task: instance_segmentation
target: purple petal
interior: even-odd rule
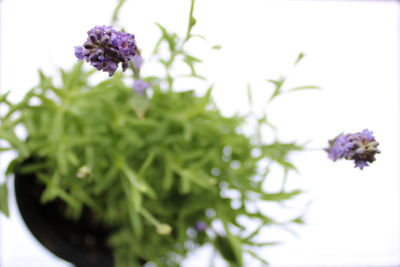
[[[361,170],[365,167],[369,165],[368,164],[366,161],[360,160],[355,160],[355,168],[359,167]]]
[[[143,94],[146,89],[150,87],[150,84],[140,79],[136,80],[133,86],[134,90],[139,94]]]
[[[360,134],[360,139],[364,142],[366,141],[367,142],[375,140],[374,135],[373,137],[373,132],[368,130],[369,129],[364,129]]]
[[[137,53],[133,56],[133,62],[134,66],[137,70],[140,69],[141,65],[142,65],[143,61],[142,57]]]
[[[197,231],[201,232],[205,231],[208,227],[208,225],[204,222],[200,221],[196,223],[195,228]]]
[[[122,63],[122,67],[123,71],[127,71],[126,70],[129,66],[129,62],[125,62],[127,61],[123,62]]]
[[[83,47],[79,46],[77,46],[73,49],[75,49],[75,55],[78,59],[80,62],[83,58],[84,60],[84,54]]]

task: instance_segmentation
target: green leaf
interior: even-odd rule
[[[269,99],[268,102],[272,102],[271,101],[282,93],[281,90],[286,78],[284,77],[279,78],[281,79],[275,80],[267,80],[267,82],[269,82],[276,86],[273,93]]]
[[[156,55],[158,52],[159,47],[164,39],[163,35],[162,35],[157,42],[153,50],[153,55]]]
[[[293,171],[298,172],[298,170],[295,165],[286,160],[279,159],[275,158],[277,159],[273,159],[286,170],[295,170]]]
[[[119,0],[117,5],[113,12],[112,19],[112,23],[114,23],[118,21],[118,17],[120,10],[125,2],[127,1],[125,0]]]
[[[146,159],[142,165],[138,173],[138,176],[141,178],[143,178],[147,169],[150,167],[155,157],[155,152],[153,151],[151,151],[148,155]]]
[[[306,224],[305,223],[304,216],[302,215],[300,216],[299,216],[293,219],[291,222],[302,225]]]
[[[264,264],[266,266],[270,265],[269,264],[266,260],[262,258],[254,252],[250,250],[245,250],[245,252],[246,252],[254,258],[258,260]]]
[[[190,69],[191,71],[191,75],[194,75],[192,76],[196,75],[195,67],[194,66],[193,61],[187,60],[189,59],[184,59],[184,61]]]
[[[191,188],[190,180],[188,179],[184,176],[180,176],[180,182],[179,186],[180,185],[179,189],[181,194],[188,194],[190,192]]]
[[[41,170],[43,170],[49,167],[49,163],[44,161],[40,161],[42,162],[36,162],[28,163],[30,164],[25,163],[18,168],[18,173],[23,174],[31,173],[35,173]]]
[[[282,244],[282,242],[276,241],[274,242],[253,242],[250,244],[249,245],[257,247],[261,247],[274,246]]]
[[[218,250],[223,258],[234,265],[235,267],[239,267],[243,266],[242,261],[242,253],[241,246],[240,242],[238,238],[230,234],[226,236],[217,235],[215,241],[215,246]]]
[[[141,210],[142,206],[142,196],[140,191],[133,184],[129,184],[125,179],[123,182],[123,189],[125,193],[126,197],[129,201],[129,207],[128,205],[129,214],[131,221],[132,225],[133,223],[134,225],[137,218],[131,217],[138,215],[137,213]],[[135,227],[132,228],[135,229]]]
[[[44,73],[43,74],[42,70],[39,70],[39,79],[40,77],[39,87],[43,89],[41,90],[49,89],[54,87],[52,82],[51,79],[51,78],[46,77]]]
[[[205,174],[195,170],[187,169],[182,169],[178,167],[174,166],[173,167],[174,171],[180,175],[182,184],[182,190],[186,193],[188,193],[190,189],[190,184],[192,183],[197,185],[205,189],[211,190],[210,185],[210,179]]]
[[[198,34],[191,35],[193,34],[190,35],[191,38],[195,37],[205,40],[207,39],[203,36]]]
[[[322,88],[318,86],[309,85],[307,86],[301,86],[293,88],[287,91],[290,92],[302,90],[319,90]]]
[[[16,158],[14,159],[8,164],[5,174],[7,176],[16,172],[19,167],[20,167],[21,163],[21,159],[20,158]]]
[[[133,186],[137,188],[139,192],[146,194],[151,198],[155,199],[156,198],[156,194],[150,185],[149,185],[144,181],[140,179],[139,181],[138,177],[139,178],[133,169],[128,166],[121,158],[118,158],[119,162],[117,162],[118,166],[132,185]]]
[[[270,127],[271,129],[276,130],[277,130],[277,127],[273,124],[267,119],[267,115],[265,113],[262,118],[261,116],[261,118],[257,120],[258,124],[262,125],[263,124],[264,124]]]
[[[170,51],[173,52],[175,51],[177,41],[177,37],[176,33],[170,34],[161,24],[157,23],[155,23],[160,29],[162,32],[162,39],[165,39],[168,43]],[[156,47],[158,50],[158,45]]]
[[[5,182],[1,185],[0,186],[0,211],[7,217],[9,217],[9,213],[8,196],[8,192],[7,183]]]
[[[85,84],[85,80],[83,78],[83,73],[82,68],[84,61],[80,61],[76,63],[75,63],[71,71],[66,73],[64,82],[63,80],[64,85],[64,89],[71,90],[76,90],[78,89]]]
[[[251,239],[258,235],[261,230],[262,230],[265,225],[263,224],[261,224],[261,225],[254,230],[254,231],[244,238],[246,242],[247,240],[249,243]]]
[[[10,92],[9,90],[8,92],[7,92],[4,94],[0,95],[0,103],[5,102],[7,103],[7,97]]]
[[[121,134],[121,138],[126,142],[132,145],[139,147],[143,147],[145,144],[145,142],[141,136],[137,133],[126,127],[123,127],[119,129],[119,131]]]
[[[52,201],[57,198],[59,198],[67,203],[68,208],[68,215],[74,218],[78,218],[81,213],[83,206],[83,204],[77,199],[72,195],[68,193],[56,185],[54,185],[51,180],[50,182],[42,194],[40,200],[42,204],[44,204]]]
[[[184,56],[188,61],[200,63],[203,61],[195,57],[188,54],[185,54]]]
[[[277,202],[281,201],[288,200],[303,193],[303,191],[299,190],[294,190],[290,192],[268,193],[266,193],[260,198],[261,200],[270,201],[277,201]]]
[[[247,85],[247,92],[249,104],[251,107],[253,102],[252,99],[252,92],[249,82]]]
[[[164,170],[165,175],[164,175],[162,183],[162,187],[164,191],[168,191],[170,190],[172,186],[174,181],[174,177],[173,172],[167,160],[165,163],[165,172]]]
[[[129,208],[129,217],[131,225],[133,231],[135,236],[140,240],[142,239],[143,235],[143,225],[142,220],[139,213],[135,210],[131,208],[130,210]]]
[[[191,36],[191,31],[192,27],[196,24],[196,19],[193,17],[193,13],[195,0],[191,0],[191,5],[189,15],[189,19],[188,28],[186,36],[186,40],[188,40]]]
[[[218,50],[222,49],[222,46],[220,45],[215,45],[211,47],[211,49]]]
[[[135,210],[139,211],[142,207],[142,195],[136,187],[132,186],[132,203]]]
[[[6,130],[7,128],[4,130],[0,129],[0,139],[3,139],[9,143],[13,148],[17,149],[19,153],[22,158],[26,158],[28,157],[30,152],[25,143],[20,140],[13,131],[12,129]]]
[[[304,54],[301,52],[300,52],[296,60],[294,65],[296,66],[304,57],[306,55]]]
[[[184,56],[184,60],[183,60],[188,66],[191,70],[191,75],[193,76],[197,76],[195,68],[194,63],[199,63],[203,62],[199,59],[190,55],[185,53]]]
[[[95,183],[93,191],[97,195],[103,192],[109,188],[115,181],[115,177],[117,177],[118,169],[114,164],[110,164],[110,167],[101,178]]]
[[[41,107],[44,107],[54,111],[57,111],[58,109],[58,107],[56,103],[52,100],[43,95],[38,95],[37,97],[41,100],[41,104],[44,105]]]
[[[86,136],[72,135],[68,135],[64,137],[64,141],[65,143],[67,148],[81,147],[91,145],[98,145],[102,143],[102,138],[99,136]]]
[[[190,142],[192,138],[193,129],[191,124],[186,122],[184,122],[182,126],[183,126],[183,138],[185,142]]]

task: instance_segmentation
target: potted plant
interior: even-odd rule
[[[302,213],[284,222],[275,220],[257,209],[255,203],[262,201],[284,202],[300,194],[300,190],[287,191],[265,192],[263,185],[270,168],[261,164],[266,161],[278,163],[286,173],[297,168],[288,160],[291,152],[302,151],[304,147],[294,142],[263,142],[261,135],[263,127],[271,127],[265,116],[257,117],[254,113],[224,117],[212,100],[210,87],[205,95],[198,96],[193,88],[180,92],[174,90],[175,77],[170,70],[176,62],[183,61],[191,70],[190,77],[203,78],[196,73],[196,63],[200,61],[186,50],[185,44],[193,38],[192,30],[196,22],[193,13],[194,0],[192,0],[187,33],[182,40],[159,24],[162,35],[155,48],[156,54],[160,45],[164,44],[169,48],[168,56],[158,57],[165,70],[165,76],[143,77],[140,72],[143,60],[133,34],[108,26],[97,26],[89,30],[87,42],[75,48],[75,54],[79,61],[68,71],[60,69],[61,85],[54,84],[52,78],[39,71],[40,83],[27,93],[19,103],[9,103],[7,94],[0,96],[0,104],[8,109],[1,118],[0,137],[10,146],[0,149],[17,151],[17,156],[8,166],[7,175],[15,174],[15,191],[22,216],[32,232],[49,250],[79,266],[140,266],[150,261],[160,266],[178,266],[187,253],[205,244],[212,244],[222,257],[232,266],[243,266],[243,255],[248,254],[266,264],[265,260],[254,252],[253,248],[275,243],[257,241],[256,235],[266,226],[286,227],[289,223],[302,224]],[[354,159],[358,167],[362,168],[374,160],[378,144],[370,131],[365,130],[361,133],[342,135],[331,141],[327,150],[331,159]],[[7,183],[0,185],[0,208],[7,216]],[[90,78],[98,71],[106,71],[110,77],[98,83],[91,82]],[[276,86],[270,100],[281,94],[284,79],[270,81]],[[249,119],[256,123],[253,134],[245,134],[241,130]],[[241,217],[256,221],[259,226],[249,231],[241,221]],[[20,140],[15,133],[16,127],[22,125],[28,136]],[[96,69],[84,69],[85,61]],[[317,88],[301,86],[292,90]],[[124,1],[120,1],[114,17]],[[303,58],[301,53],[296,63]],[[124,72],[117,71],[120,65]]]

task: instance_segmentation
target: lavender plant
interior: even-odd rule
[[[154,50],[157,57],[159,45],[165,44],[169,49],[167,57],[158,57],[165,70],[165,76],[142,77],[140,70],[144,62],[133,34],[117,30],[110,26],[97,26],[88,31],[88,37],[82,46],[74,47],[78,61],[70,71],[59,69],[63,84],[55,85],[50,77],[39,71],[40,81],[19,103],[13,104],[8,101],[7,94],[0,96],[0,102],[8,111],[1,117],[0,138],[9,145],[0,151],[16,150],[17,156],[9,165],[6,174],[21,173],[33,173],[45,188],[40,200],[43,204],[60,199],[66,203],[65,217],[78,219],[86,208],[92,211],[97,222],[110,230],[109,244],[113,251],[115,266],[139,266],[145,262],[152,262],[160,266],[179,266],[189,251],[210,243],[231,266],[243,266],[243,255],[249,255],[267,265],[266,260],[255,253],[253,248],[275,244],[274,240],[258,241],[256,237],[260,231],[269,226],[286,227],[291,224],[303,224],[302,213],[287,221],[278,221],[256,207],[255,203],[266,202],[282,203],[302,194],[301,190],[286,191],[266,192],[263,185],[271,164],[278,164],[287,173],[296,169],[289,159],[292,152],[304,150],[304,146],[293,142],[285,143],[278,140],[265,144],[260,136],[263,127],[271,126],[265,116],[258,118],[254,113],[224,117],[211,98],[212,86],[204,96],[197,96],[193,88],[179,93],[173,90],[176,77],[169,72],[175,63],[182,60],[191,70],[188,76],[200,79],[195,67],[200,61],[186,50],[185,44],[193,38],[192,29],[196,22],[193,16],[194,0],[192,0],[187,33],[183,40],[157,23],[162,34]],[[331,159],[352,158],[361,169],[374,159],[377,144],[369,131],[352,135],[340,136],[333,141],[328,151]],[[88,80],[94,72],[85,70],[83,59],[98,70],[108,72],[110,78],[92,85]],[[0,188],[0,210],[8,216],[7,186],[5,182]],[[237,131],[253,116],[257,122],[253,135],[246,135]],[[282,94],[283,78],[276,81],[270,80],[276,87],[270,100]],[[246,218],[257,223],[257,227],[249,231],[239,218]],[[28,135],[26,139],[17,138],[16,126],[23,126]],[[317,89],[313,86],[301,86],[291,90]],[[134,79],[133,88],[126,84],[125,79]],[[120,2],[114,14],[115,19],[124,1]],[[260,168],[261,161],[270,162],[266,167]],[[124,72],[117,72],[120,63]],[[237,193],[229,196],[228,191]],[[214,226],[219,222],[221,229]],[[302,59],[302,53],[295,64]]]

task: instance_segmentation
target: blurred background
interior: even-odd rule
[[[265,81],[289,74],[288,86],[319,85],[323,90],[303,91],[279,97],[267,107],[268,117],[279,129],[277,134],[282,141],[309,142],[309,151],[295,155],[293,159],[300,172],[289,174],[288,187],[305,189],[306,194],[295,203],[291,203],[287,208],[296,210],[308,203],[306,214],[306,225],[294,228],[296,234],[273,228],[261,233],[262,237],[284,241],[282,245],[263,249],[259,252],[274,266],[400,266],[399,102],[400,38],[400,6],[398,1],[337,1],[197,0],[194,15],[198,21],[193,32],[205,36],[206,40],[198,39],[189,44],[188,49],[196,56],[202,59],[198,72],[209,81],[183,81],[178,84],[179,89],[196,88],[200,94],[211,84],[216,84],[213,92],[216,103],[225,114],[244,113],[248,110],[247,83],[253,88],[254,108],[259,113],[274,88]],[[72,47],[82,44],[86,37],[86,32],[94,26],[109,24],[117,0],[56,0],[1,0],[0,8],[0,94],[11,91],[11,99],[17,100],[38,82],[37,68],[41,68],[45,73],[56,75],[58,66],[69,68],[76,60]],[[183,36],[186,32],[190,0],[128,0],[121,12],[119,22],[127,31],[134,34],[145,61],[142,72],[147,75],[160,73],[160,68],[153,63],[151,53],[160,33],[154,21]],[[21,267],[38,266],[65,267],[70,265],[50,254],[32,238],[21,220],[11,194],[11,219],[0,215],[0,267]],[[373,131],[382,152],[371,166],[361,171],[354,168],[352,162],[331,162],[322,148],[327,147],[327,141],[342,132],[358,132],[366,128]],[[190,255],[183,266],[208,266],[204,259],[212,255],[207,247]],[[13,154],[0,156],[0,181],[4,180],[4,169]],[[292,67],[300,51],[306,55],[297,68]],[[266,206],[270,213],[279,216],[280,209]],[[282,177],[279,169],[272,169],[271,177]],[[275,138],[273,134],[265,136],[266,142]],[[220,50],[210,49],[215,45],[221,46]],[[102,73],[100,79],[105,79],[108,74]],[[272,178],[269,187],[276,186]]]

